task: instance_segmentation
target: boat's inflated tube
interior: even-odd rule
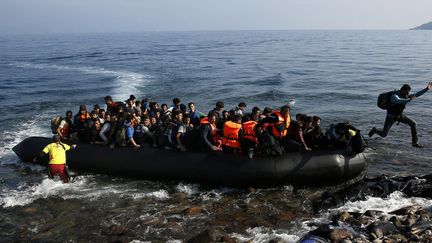
[[[139,149],[129,148],[119,148],[111,149],[106,146],[83,144],[79,144],[76,149],[67,152],[67,163],[69,168],[82,171],[134,177],[147,179],[182,180],[218,185],[243,186],[261,186],[278,185],[288,183],[314,185],[331,184],[338,183],[356,177],[364,171],[366,164],[366,153],[350,155],[342,151],[317,151],[305,153],[287,153],[278,157],[258,157],[249,160],[248,156],[223,153],[183,152],[175,150],[164,150],[152,148]],[[51,140],[43,137],[29,137],[12,149],[24,162],[31,162]],[[47,160],[41,160],[41,164],[46,164]]]

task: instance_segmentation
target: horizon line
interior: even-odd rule
[[[184,29],[186,30],[139,30],[117,31],[88,31],[78,32],[74,31],[70,32],[33,32],[23,33],[25,32],[19,33],[20,32],[14,33],[0,33],[0,36],[13,36],[36,35],[54,35],[58,34],[63,35],[86,34],[111,34],[134,33],[152,33],[157,32],[161,33],[166,32],[223,32],[240,31],[238,32],[245,31],[395,31],[418,30],[414,28],[402,29],[397,28],[391,29],[369,29],[365,28],[351,29],[340,29],[336,28],[332,29],[331,28],[327,29],[319,29],[307,28],[303,29],[299,28],[283,29],[211,29],[207,30],[203,29],[190,30]]]

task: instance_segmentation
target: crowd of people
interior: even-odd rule
[[[64,118],[55,117],[51,122],[53,133],[58,135],[63,142],[75,142],[106,145],[112,148],[129,146],[137,148],[144,147],[160,147],[166,149],[215,151],[222,151],[230,153],[244,153],[251,158],[255,155],[276,156],[285,152],[304,151],[309,151],[331,146],[350,147],[355,152],[360,152],[362,142],[359,131],[346,122],[332,126],[323,134],[320,124],[321,120],[320,116],[310,116],[298,113],[292,121],[288,104],[277,110],[267,107],[262,110],[258,107],[253,107],[249,114],[246,110],[246,102],[240,102],[237,107],[224,111],[224,103],[220,101],[216,102],[215,108],[205,114],[198,110],[195,103],[191,102],[186,105],[178,98],[174,98],[172,105],[163,104],[159,105],[156,101],[138,100],[131,94],[126,102],[114,101],[111,96],[104,97],[106,109],[102,109],[98,104],[94,105],[93,110],[89,112],[85,105],[81,105],[77,114],[74,117],[72,111],[67,111]]]

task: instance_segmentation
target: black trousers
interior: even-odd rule
[[[383,129],[377,129],[377,134],[382,137],[386,137],[394,123],[397,121],[401,123],[409,125],[411,128],[412,140],[413,144],[418,142],[418,137],[417,133],[416,122],[404,114],[404,113],[398,117],[398,116],[391,114],[388,113],[385,120]]]

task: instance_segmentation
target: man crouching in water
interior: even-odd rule
[[[36,162],[43,156],[48,153],[49,157],[49,161],[47,170],[48,176],[52,179],[56,175],[58,175],[64,183],[68,183],[70,180],[70,178],[66,164],[66,151],[73,149],[77,146],[74,144],[70,146],[61,142],[59,135],[54,135],[52,139],[52,143],[48,144],[42,151],[39,156],[35,157],[32,161]]]

